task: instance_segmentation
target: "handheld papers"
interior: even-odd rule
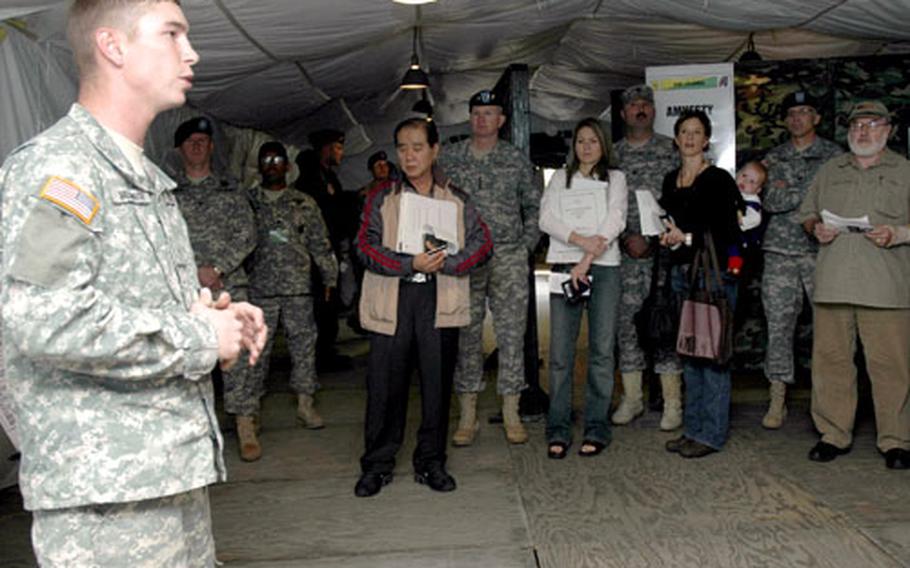
[[[601,221],[606,217],[607,203],[607,186],[606,182],[579,177],[573,179],[572,188],[559,193],[559,204],[562,219],[575,233],[585,236],[597,235]],[[579,247],[551,238],[550,245],[550,254],[554,256],[577,253]]]
[[[400,202],[398,230],[396,241],[396,251],[415,255],[425,252],[424,235],[428,233],[447,243],[446,253],[450,255],[455,254],[459,251],[458,243],[457,220],[458,209],[456,203],[449,201],[434,199],[422,196],[415,193],[403,193]]]
[[[641,234],[645,236],[655,236],[659,235],[664,231],[665,227],[660,217],[665,214],[664,210],[659,206],[653,194],[647,190],[635,190],[635,196],[640,215],[640,224]]]
[[[873,230],[868,215],[852,218],[842,217],[833,213],[826,209],[821,211],[821,216],[823,223],[844,232],[863,232]]]

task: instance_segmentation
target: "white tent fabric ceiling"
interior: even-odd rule
[[[642,81],[645,66],[735,60],[753,31],[756,49],[766,59],[814,58],[910,52],[910,0],[497,0],[442,0],[416,9],[384,0],[183,0],[182,5],[191,25],[191,39],[201,58],[189,104],[232,125],[269,131],[293,143],[305,143],[307,131],[322,125],[363,131],[360,152],[409,110],[419,95],[394,93],[410,58],[414,25],[420,26],[419,57],[430,77],[437,122],[445,127],[467,120],[467,99],[477,90],[491,86],[510,62],[530,65],[532,112],[542,120],[567,121],[602,112],[609,103],[609,91]],[[62,28],[66,10],[64,1],[0,0],[0,19],[17,18],[30,41],[38,42],[45,58],[67,58]],[[41,67],[23,60],[20,72],[35,73]],[[58,60],[55,65],[72,73],[72,63]],[[19,33],[8,20],[3,27],[8,35]],[[7,57],[5,80],[13,80]]]

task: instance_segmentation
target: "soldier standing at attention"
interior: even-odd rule
[[[200,283],[216,295],[222,290],[227,291],[234,300],[248,300],[248,279],[243,263],[256,246],[255,220],[246,195],[238,189],[236,181],[226,174],[215,173],[212,168],[212,158],[214,150],[212,122],[206,118],[198,117],[182,123],[175,132],[175,144],[182,159],[183,169],[176,174],[177,187],[174,193],[188,228]],[[230,370],[223,373],[225,411],[237,416],[237,429],[241,458],[248,462],[258,459],[261,453],[252,418],[245,414],[239,394],[248,390],[244,383],[250,380],[250,369],[242,361]]]
[[[324,427],[323,419],[314,408],[314,395],[317,389],[315,357],[317,335],[310,275],[312,257],[326,287],[321,291],[324,298],[329,298],[337,281],[338,265],[330,244],[326,227],[316,203],[310,196],[287,186],[286,176],[289,168],[287,152],[281,142],[265,142],[259,149],[259,170],[263,180],[247,192],[255,215],[257,232],[257,246],[250,258],[250,297],[263,309],[269,333],[260,364],[252,370],[253,378],[244,392],[238,394],[239,405],[238,416],[253,417],[259,413],[259,401],[264,392],[264,382],[268,375],[269,359],[276,327],[280,322],[284,331],[292,363],[290,387],[298,396],[297,416],[305,428],[316,429]]]
[[[794,353],[794,336],[797,319],[802,309],[804,294],[811,300],[813,295],[817,242],[802,230],[798,210],[816,173],[825,162],[843,152],[837,144],[817,136],[815,130],[821,119],[817,111],[818,103],[807,92],[797,91],[786,96],[782,105],[783,119],[790,136],[788,141],[770,150],[763,160],[768,172],[763,208],[769,219],[763,242],[764,268],[762,279],[762,301],[767,323],[768,339],[763,370],[770,384],[770,404],[761,424],[767,429],[781,428],[786,415],[785,394],[787,385],[795,382]]]
[[[487,265],[471,274],[471,322],[461,333],[455,387],[460,403],[460,420],[452,439],[455,446],[471,445],[480,426],[475,413],[478,393],[484,390],[483,376],[482,331],[487,301],[492,313],[499,351],[498,391],[502,398],[503,423],[508,441],[515,444],[526,443],[528,436],[518,414],[520,392],[525,387],[523,349],[527,315],[529,258],[539,239],[538,219],[541,189],[532,181],[532,166],[517,148],[498,136],[506,120],[501,103],[492,91],[484,90],[475,94],[469,101],[472,136],[448,147],[440,154],[440,166],[456,186],[470,195],[479,213],[491,230],[495,253]]]
[[[214,303],[208,290],[200,290],[187,230],[171,190],[176,184],[144,155],[142,146],[148,126],[159,112],[184,104],[198,57],[187,38],[188,24],[177,1],[76,0],[70,7],[67,32],[81,76],[78,101],[64,118],[11,154],[0,172],[3,201],[3,340],[9,381],[21,439],[20,487],[26,509],[33,511],[32,542],[40,566],[215,566],[207,484],[225,480],[221,438],[215,416],[212,385],[208,374],[217,362],[229,367],[246,347],[254,362],[266,340],[261,311],[247,303],[232,303],[226,294]]]
[[[613,146],[620,167],[625,174],[629,191],[626,228],[621,237],[621,264],[622,292],[620,304],[618,333],[619,363],[623,386],[623,397],[612,417],[612,423],[619,425],[628,424],[643,413],[642,376],[648,365],[647,356],[640,345],[633,317],[640,309],[650,289],[654,263],[658,261],[658,248],[654,242],[641,234],[640,215],[635,193],[646,189],[659,199],[664,176],[678,165],[678,155],[671,139],[654,132],[655,109],[652,89],[646,85],[636,85],[625,90],[622,95],[623,108],[621,114],[625,124],[625,137]],[[655,372],[659,374],[665,409],[659,427],[668,432],[682,425],[681,398],[681,364],[675,353],[654,354]]]

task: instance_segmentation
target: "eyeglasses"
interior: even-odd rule
[[[865,122],[854,121],[850,123],[849,130],[855,132],[875,129],[889,125],[890,121],[886,119],[878,119]]]
[[[264,167],[272,165],[280,165],[284,164],[287,160],[284,156],[272,154],[264,156],[260,160],[260,165]]]

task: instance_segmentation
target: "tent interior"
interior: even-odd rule
[[[366,157],[377,148],[390,149],[391,128],[425,95],[445,138],[465,132],[470,95],[493,85],[511,63],[528,65],[532,131],[552,133],[585,116],[609,116],[610,92],[642,81],[646,66],[736,61],[751,48],[766,61],[883,55],[910,53],[910,3],[906,0],[784,0],[744,2],[737,0],[442,0],[417,7],[386,0],[182,0],[183,9],[191,26],[190,39],[201,58],[187,107],[162,115],[152,128],[146,148],[150,156],[161,161],[172,160],[172,132],[180,121],[201,112],[217,120],[218,160],[235,163],[237,139],[273,137],[301,148],[307,146],[307,133],[329,126],[346,132],[346,159],[340,171],[344,188],[352,189],[367,181]],[[67,3],[61,0],[0,0],[0,73],[2,77],[0,157],[62,116],[77,95],[77,73],[64,35]],[[398,89],[414,52],[430,78],[427,93]]]
[[[611,92],[641,82],[647,66],[736,61],[748,50],[757,51],[765,61],[910,54],[910,0],[497,0],[441,0],[418,7],[382,0],[182,0],[182,6],[191,26],[190,38],[201,59],[195,67],[195,82],[186,106],[161,115],[150,130],[145,151],[161,164],[174,160],[173,131],[181,121],[201,113],[216,119],[217,161],[238,172],[256,142],[272,136],[301,149],[307,145],[307,134],[327,126],[346,132],[346,157],[340,172],[343,187],[351,190],[367,182],[366,157],[377,149],[391,150],[391,129],[426,95],[444,138],[467,133],[468,99],[478,90],[493,87],[510,63],[528,65],[532,132],[556,133],[584,116],[610,117]],[[0,158],[63,116],[77,97],[78,76],[65,36],[67,2],[60,0],[0,0]],[[427,92],[400,90],[399,85],[413,53],[430,78]],[[14,471],[0,471],[0,486],[14,483]]]

